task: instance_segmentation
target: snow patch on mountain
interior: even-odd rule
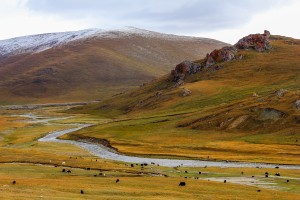
[[[194,40],[196,39],[200,41],[214,41],[215,44],[216,40],[206,38],[187,36],[181,36],[170,34],[161,33],[138,28],[134,27],[123,27],[123,28],[106,31],[101,32],[98,36],[101,37],[112,38],[127,37],[138,36],[148,38],[158,38],[168,40]]]
[[[26,36],[20,37],[4,40],[0,40],[0,55],[14,54],[29,53],[34,53],[43,51],[53,47],[61,45],[69,42],[72,41],[80,39],[94,35],[102,31],[103,30],[97,29],[87,29],[87,30],[67,32],[54,33],[50,33],[35,35]]]
[[[160,33],[137,28],[133,27],[127,27],[119,29],[112,30],[94,29],[89,29],[78,31],[52,33],[33,35],[20,37],[4,40],[0,40],[0,57],[2,56],[15,55],[25,53],[37,53],[55,47],[62,45],[68,44],[70,42],[94,37],[106,39],[137,36],[149,38],[158,38],[168,40],[188,40],[195,39],[195,37],[181,36]],[[209,43],[210,39],[202,38],[196,38],[199,40],[205,40]],[[217,41],[211,40],[215,42]]]

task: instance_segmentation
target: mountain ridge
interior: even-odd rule
[[[25,103],[39,103],[75,101],[92,101],[96,99],[104,99],[110,96],[138,86],[154,79],[167,73],[175,63],[182,59],[195,59],[200,55],[204,55],[209,51],[217,47],[221,47],[227,44],[216,40],[182,36],[168,35],[134,28],[130,28],[126,31],[111,31],[107,32],[100,30],[100,37],[94,36],[95,30],[91,30],[83,37],[76,40],[65,43],[51,43],[54,47],[39,51],[49,46],[47,42],[42,45],[34,45],[26,51],[19,50],[16,55],[12,54],[7,54],[0,57],[0,81],[1,97],[0,102],[12,101],[12,103],[24,102]],[[68,39],[73,33],[67,33]],[[38,39],[35,44],[40,44]],[[31,52],[32,49],[38,52]]]
[[[133,27],[123,27],[125,28],[107,30],[95,28],[87,29],[76,31],[57,32],[51,33],[37,34],[33,35],[23,36],[0,40],[0,56],[5,56],[11,54],[36,53],[38,53],[57,46],[64,45],[68,44],[69,42],[78,41],[85,39],[96,37],[101,38],[108,38],[129,37],[134,34],[139,35],[145,37],[155,37],[167,39],[172,40],[180,39],[184,39],[189,40],[189,39],[208,40],[213,40],[213,39],[197,37],[189,36],[180,36],[178,35],[161,33]]]

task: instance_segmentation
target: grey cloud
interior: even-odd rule
[[[38,12],[54,14],[67,18],[78,19],[85,19],[90,20],[95,18],[94,25],[100,28],[112,26],[133,26],[160,31],[178,33],[205,32],[222,29],[238,27],[246,23],[256,14],[278,6],[286,5],[288,0],[200,0],[124,0],[27,0],[27,7],[34,12]],[[101,24],[97,24],[97,19],[102,19]]]

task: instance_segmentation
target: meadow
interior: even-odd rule
[[[37,139],[55,130],[70,128],[72,123],[84,122],[89,123],[101,124],[108,129],[112,123],[116,127],[111,129],[113,134],[117,129],[117,125],[129,125],[133,123],[128,121],[118,122],[113,122],[109,119],[101,119],[86,115],[76,115],[71,118],[57,121],[49,124],[45,123],[30,123],[18,115],[33,112],[38,115],[57,117],[71,116],[52,108],[35,111],[1,111],[0,147],[1,151],[0,162],[0,185],[1,197],[5,199],[187,199],[295,199],[299,198],[299,192],[300,175],[299,170],[243,168],[197,168],[183,167],[173,168],[154,165],[142,166],[136,163],[133,167],[128,163],[105,160],[95,156],[78,147],[66,144],[49,143],[37,142]],[[154,119],[135,120],[135,123],[139,122],[142,127],[146,122],[158,120]],[[270,173],[270,178],[265,178],[264,174],[266,170]],[[177,186],[182,181],[187,184],[183,187]],[[282,173],[281,178],[274,175],[278,172]],[[175,151],[174,156],[184,156]],[[70,173],[62,172],[63,169],[72,171]],[[145,150],[137,153],[147,153],[147,145]],[[164,157],[168,157],[173,155],[159,155]],[[129,128],[127,134],[133,131]],[[153,141],[155,137],[148,139]],[[133,126],[139,128],[138,124]],[[130,148],[130,143],[126,146]]]

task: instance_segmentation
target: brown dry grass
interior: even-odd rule
[[[131,89],[136,88],[143,83],[151,80],[167,73],[178,63],[185,59],[196,59],[199,55],[203,55],[212,49],[222,47],[224,43],[212,40],[185,39],[173,40],[167,40],[160,38],[146,38],[134,35],[130,38],[97,38],[89,39],[55,48],[36,54],[24,55],[0,59],[0,104],[32,102],[37,103],[96,100],[110,97],[115,94]],[[188,51],[185,47],[189,46]]]
[[[46,126],[42,124],[31,125],[23,123],[20,119],[1,115],[2,128],[1,133],[8,133],[0,136],[4,139],[0,143],[0,149],[2,153],[0,157],[0,188],[1,196],[7,199],[128,199],[210,199],[295,199],[299,197],[299,192],[296,186],[300,182],[296,179],[300,177],[298,170],[287,170],[279,169],[284,177],[291,177],[291,182],[287,184],[285,178],[271,178],[267,180],[261,180],[265,169],[231,169],[209,168],[182,168],[177,169],[152,165],[146,167],[142,170],[140,165],[131,168],[129,164],[100,159],[77,147],[65,144],[47,143],[40,143],[35,140],[47,132],[68,127],[66,126]],[[260,181],[274,182],[276,187],[272,190],[263,188],[227,183],[227,184],[206,180],[212,178],[220,178],[249,176],[256,175]],[[95,117],[90,118],[84,114],[77,117],[65,120],[59,123],[69,123],[83,121],[91,123],[96,121]],[[58,115],[52,111],[42,110],[40,114]],[[188,185],[184,187],[178,187],[179,181],[185,181]],[[63,168],[72,170],[70,174],[61,172]],[[273,175],[278,169],[268,169],[269,173]],[[159,141],[154,137],[149,137],[146,141]],[[140,120],[141,125],[148,120]],[[107,176],[99,176],[100,171]],[[115,183],[116,179],[120,179],[120,183]],[[84,194],[80,194],[80,190],[84,190]],[[239,173],[244,170],[244,176]],[[17,181],[14,186],[11,181]],[[169,177],[162,177],[165,173]],[[173,143],[180,144],[179,140]],[[200,176],[198,171],[203,171]],[[200,181],[193,178],[199,177]],[[105,119],[102,123],[108,123]],[[131,130],[127,130],[129,136]],[[142,136],[136,139],[142,140]],[[84,170],[89,167],[92,170]],[[262,192],[257,192],[258,188]],[[11,123],[2,123],[7,121]]]

